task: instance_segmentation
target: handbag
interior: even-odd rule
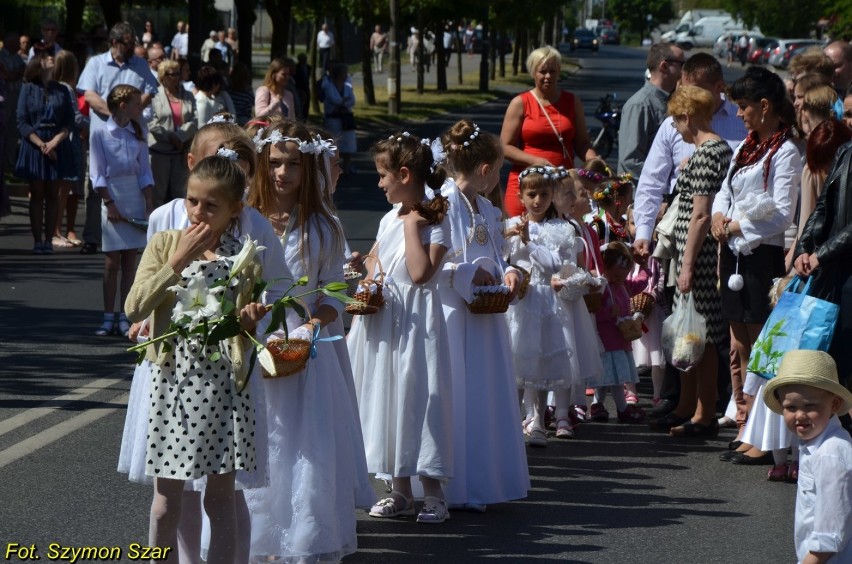
[[[775,376],[782,357],[787,351],[797,349],[827,351],[831,343],[839,313],[839,305],[808,295],[812,279],[810,277],[801,292],[797,291],[802,280],[797,276],[788,284],[775,307],[770,314],[751,350],[748,366],[748,371],[768,380]]]
[[[678,193],[674,198],[656,227],[657,242],[652,256],[659,260],[669,260],[675,258],[676,254],[675,249],[675,236],[674,231],[677,218],[680,201],[680,194]]]

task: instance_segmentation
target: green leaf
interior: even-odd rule
[[[340,292],[348,289],[348,284],[344,282],[331,282],[326,284],[323,289],[328,290],[334,292]]]
[[[214,327],[205,340],[206,345],[207,344],[217,343],[227,338],[233,337],[240,334],[241,328],[239,321],[235,315],[229,315],[222,318]]]
[[[253,349],[250,357],[247,375],[246,380],[244,386],[237,390],[238,394],[242,392],[248,384],[251,377],[252,372],[257,359],[257,350]]]
[[[255,302],[259,301],[261,295],[268,285],[267,281],[260,279],[258,279],[255,283],[252,294],[252,301]]]
[[[275,301],[272,307],[269,325],[267,329],[267,334],[274,332],[281,327],[284,322],[286,315],[286,306],[283,299]]]
[[[294,300],[290,306],[298,315],[304,319],[307,319],[307,312],[300,302]]]
[[[221,357],[222,355],[220,350],[216,350],[209,356],[209,360],[213,362],[214,362],[218,361]]]
[[[139,365],[145,360],[147,351],[145,348],[136,351],[136,364]]]
[[[294,282],[294,286],[305,286],[307,285],[309,280],[307,276],[303,276],[296,281]]]
[[[223,278],[223,279],[216,280],[210,287],[211,289],[214,288],[226,286],[228,280]]]
[[[343,303],[352,303],[357,301],[345,294],[340,292],[329,290],[326,288],[322,288],[322,293],[327,296],[338,300]]]
[[[234,302],[230,300],[225,300],[222,305],[222,310],[223,316],[227,316],[234,313],[236,307]]]

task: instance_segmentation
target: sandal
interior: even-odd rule
[[[62,236],[53,236],[52,239],[52,246],[55,248],[70,248],[74,245],[66,238]]]
[[[556,431],[555,435],[557,439],[569,439],[574,438],[574,432],[573,428],[569,419],[558,419],[556,425]]]
[[[786,477],[786,481],[792,483],[797,483],[799,471],[799,463],[794,461],[789,463]]]
[[[95,336],[108,336],[113,334],[114,330],[114,319],[110,314],[110,317],[105,316],[102,324],[95,332]]]
[[[605,408],[602,403],[593,403],[590,408],[590,417],[592,421],[599,422],[607,422],[609,419],[609,413]]]
[[[372,506],[369,512],[370,516],[382,518],[391,518],[401,516],[411,516],[415,514],[414,503],[413,498],[406,497],[400,491],[392,490],[390,496],[379,501]],[[394,496],[402,499],[404,503],[403,508],[397,505],[398,501]]]
[[[131,326],[129,320],[124,313],[121,313],[118,322],[118,326],[117,330],[120,335],[127,337],[129,334]]]
[[[438,524],[450,519],[450,515],[445,500],[432,496],[425,496],[423,507],[418,514],[416,519],[418,523],[423,523]]]
[[[631,391],[626,391],[625,394],[625,400],[628,405],[635,405],[639,403],[639,400],[637,395]]]
[[[775,465],[768,471],[767,478],[768,481],[779,482],[786,481],[789,472],[789,468],[788,464],[784,463],[785,464]]]
[[[529,437],[529,446],[534,447],[547,447],[547,441],[546,434],[545,430],[539,427],[535,427],[531,429]]]

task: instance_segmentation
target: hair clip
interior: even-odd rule
[[[465,147],[469,147],[471,143],[472,142],[478,137],[480,133],[480,129],[478,125],[477,124],[473,124],[474,130],[472,134],[468,137],[468,141],[463,142],[463,146]]]
[[[581,178],[585,178],[593,182],[598,183],[602,181],[606,177],[602,174],[594,171],[580,169],[576,172]]]
[[[233,162],[237,162],[239,159],[239,155],[235,150],[229,149],[223,146],[220,146],[217,151],[216,155],[227,159]]]
[[[334,143],[333,139],[323,140],[320,135],[316,135],[316,139],[314,142],[316,153],[318,155],[324,155],[333,156],[337,154],[338,149]]]
[[[435,139],[430,142],[429,140],[424,138],[421,143],[430,147],[433,161],[430,167],[430,172],[434,173],[438,166],[446,162],[447,156],[440,139],[436,137]]]
[[[236,118],[232,114],[225,112],[213,115],[205,124],[208,125],[215,123],[221,123],[236,124]]]
[[[388,137],[389,140],[394,140],[394,139],[398,142],[402,142],[404,138],[408,138],[412,136],[409,132],[405,131],[399,136],[393,134]]]

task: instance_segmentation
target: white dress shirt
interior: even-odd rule
[[[852,493],[852,439],[834,415],[824,431],[815,438],[801,443],[795,516],[794,539],[798,561],[802,562],[809,552],[821,552],[834,553],[830,561],[839,563],[852,562]]]
[[[696,146],[684,142],[682,137],[672,125],[673,121],[671,116],[664,120],[656,135],[645,163],[637,186],[634,204],[634,222],[636,226],[636,239],[652,240],[656,219],[664,196],[673,192],[680,170],[681,162],[693,154]],[[716,111],[711,122],[711,128],[735,150],[748,133],[741,119],[736,116],[737,107],[731,102],[723,98],[723,103]]]

